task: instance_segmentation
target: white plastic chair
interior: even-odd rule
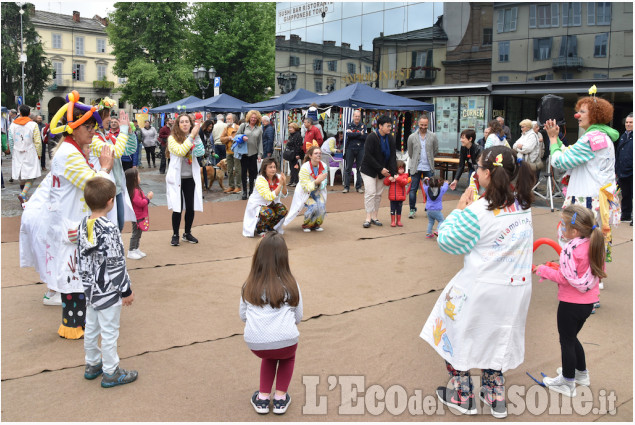
[[[329,168],[330,186],[334,186],[334,180],[336,172],[339,171],[342,173],[342,165],[343,161],[336,160],[329,154],[323,152],[322,155],[322,161],[328,164]],[[332,162],[335,162],[339,165],[335,166],[331,165]]]

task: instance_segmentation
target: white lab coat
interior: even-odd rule
[[[272,201],[268,201],[262,197],[258,191],[255,189],[249,197],[244,215],[243,226],[243,236],[248,237],[254,237],[254,232],[258,222],[260,210],[262,206],[270,205],[272,202],[277,203],[281,203],[282,192]],[[284,220],[280,220],[274,228],[278,233],[283,233],[282,227]],[[258,179],[265,178],[262,176],[258,176]],[[278,179],[281,177],[278,173]]]

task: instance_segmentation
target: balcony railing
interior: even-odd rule
[[[113,81],[103,80],[96,80],[94,81],[93,82],[93,88],[99,91],[108,91],[114,88],[115,83]]]
[[[583,68],[583,60],[581,57],[574,56],[570,57],[560,57],[554,58],[552,64],[552,68],[558,70],[558,69],[573,68],[580,70]]]

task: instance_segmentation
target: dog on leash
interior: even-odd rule
[[[210,165],[201,168],[200,172],[201,174],[201,181],[204,188],[208,191],[210,191],[213,185],[214,181],[218,181],[221,188],[221,190],[225,190],[223,181],[227,171],[227,163],[226,159],[222,159],[224,160],[219,161],[216,169],[214,166]],[[205,170],[207,179],[205,179],[204,170]]]

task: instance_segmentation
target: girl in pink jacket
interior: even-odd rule
[[[586,366],[584,349],[577,337],[585,322],[594,309],[594,304],[599,301],[599,284],[601,279],[607,277],[604,270],[605,256],[604,240],[601,228],[597,226],[593,213],[588,209],[578,204],[572,204],[562,211],[561,231],[568,241],[561,252],[559,270],[542,264],[534,269],[535,273],[541,277],[558,283],[558,294],[559,304],[557,314],[557,324],[560,337],[562,368],[558,368],[558,376],[554,378],[545,377],[543,382],[549,389],[570,397],[574,397],[576,384],[586,386],[590,385],[590,378]]]
[[[143,231],[147,231],[149,227],[149,221],[148,206],[150,201],[153,197],[153,193],[151,190],[146,196],[140,187],[140,176],[137,168],[133,167],[125,171],[126,183],[127,188],[135,214],[137,221],[132,223],[132,234],[127,258],[136,260],[141,259],[147,255],[139,249],[140,239]]]

